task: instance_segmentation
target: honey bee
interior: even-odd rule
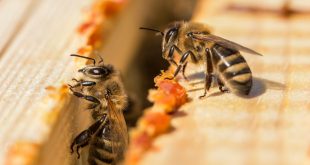
[[[72,153],[74,152],[74,148],[76,145],[76,151],[79,159],[80,157],[79,149],[88,145],[90,146],[89,148],[88,163],[92,165],[103,164],[114,164],[123,157],[123,154],[128,145],[128,136],[126,123],[123,115],[123,111],[127,103],[127,96],[125,92],[119,75],[112,65],[104,65],[102,58],[97,64],[95,59],[83,56],[72,54],[71,56],[92,60],[93,64],[85,66],[84,68],[78,70],[81,74],[80,78],[72,80],[75,82],[69,86],[72,94],[79,98],[87,100],[89,103],[88,107],[91,111],[92,117],[95,121],[89,128],[81,132],[73,141],[70,147]]]
[[[219,85],[219,90],[222,92],[226,92],[230,91],[238,95],[248,95],[252,86],[252,73],[246,61],[239,51],[241,51],[256,55],[262,55],[255,51],[233,42],[217,36],[210,33],[206,25],[200,23],[196,23],[179,21],[171,24],[162,32],[158,30],[149,28],[139,28],[142,29],[158,32],[163,36],[162,45],[162,52],[163,58],[167,60],[169,63],[177,66],[174,75],[175,78],[181,70],[184,78],[186,79],[185,70],[188,62],[196,64],[205,64],[205,82],[204,93],[199,97],[201,98],[205,96],[210,88],[214,77]],[[174,59],[174,54],[175,52],[182,56],[178,64]]]

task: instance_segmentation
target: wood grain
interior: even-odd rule
[[[310,35],[309,31],[310,23],[309,15],[302,13],[285,16],[281,15],[284,1],[279,1],[271,7],[277,10],[271,12],[259,11],[243,11],[227,8],[233,1],[207,1],[201,0],[198,6],[192,21],[202,22],[211,26],[213,33],[251,48],[263,54],[263,57],[243,54],[252,70],[254,77],[254,85],[249,97],[244,98],[238,97],[233,94],[221,94],[216,87],[212,88],[207,98],[197,99],[203,92],[203,67],[195,66],[189,66],[186,73],[191,80],[188,82],[180,78],[180,82],[185,86],[192,101],[184,105],[179,113],[174,116],[173,123],[174,131],[160,137],[155,141],[154,148],[147,153],[141,164],[185,164],[194,164],[198,165],[213,164],[219,165],[223,164],[253,165],[257,164],[272,165],[278,164],[297,165],[303,165],[310,164],[310,88],[310,62],[309,53]]]
[[[83,38],[76,34],[76,29],[81,22],[82,9],[86,6],[90,5],[92,1],[73,0],[46,0],[42,1],[30,0],[21,1],[11,0],[0,1],[0,16],[1,24],[0,33],[1,37],[0,44],[0,65],[1,73],[0,80],[1,84],[0,89],[1,93],[0,100],[0,123],[1,127],[0,132],[0,164],[4,164],[7,152],[16,142],[20,141],[32,143],[41,143],[45,139],[53,125],[47,124],[44,117],[59,103],[47,104],[39,109],[35,108],[43,101],[43,98],[47,96],[46,87],[52,85],[57,86],[63,83],[66,79],[67,75],[73,73],[73,61],[67,56],[71,53],[74,52],[84,43]]]
[[[0,2],[0,23],[1,21],[2,25],[0,28],[0,33],[1,37],[0,44],[0,49],[1,55],[3,54],[10,43],[22,26],[30,16],[32,12],[31,12],[36,6],[37,5],[33,1],[27,0],[29,1],[21,1],[23,2],[5,0]],[[10,13],[14,13],[14,15],[12,14],[7,14]]]

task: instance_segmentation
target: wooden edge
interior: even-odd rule
[[[53,156],[49,153],[49,146],[53,146],[53,144],[48,144],[53,132],[56,128],[64,113],[70,113],[71,111],[66,108],[72,104],[78,104],[71,99],[73,99],[72,95],[68,92],[68,88],[65,82],[59,82],[59,84],[55,86],[50,86],[46,87],[47,93],[40,104],[36,104],[35,107],[30,107],[42,117],[39,131],[41,131],[39,140],[34,142],[26,140],[26,141],[21,140],[17,141],[9,147],[5,161],[5,165],[20,165],[41,164],[53,159]],[[76,50],[76,53],[86,56],[91,56],[93,50],[102,47],[102,36],[106,34],[107,31],[112,30],[105,27],[104,25],[115,18],[123,9],[127,5],[127,0],[111,0],[107,1],[103,0],[96,0],[84,15],[85,19],[84,20],[77,29],[77,33],[85,43]],[[79,68],[88,62],[84,60],[76,59],[75,62],[76,68]],[[73,159],[69,159],[66,163],[72,163]],[[63,111],[68,110],[67,112]]]

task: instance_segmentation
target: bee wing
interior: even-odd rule
[[[114,104],[109,97],[108,99],[107,97],[108,113],[109,121],[110,135],[112,146],[112,153],[118,154],[117,155],[117,157],[121,156],[120,153],[121,155],[126,148],[127,148],[128,142],[128,136],[126,123],[124,118],[123,113],[121,110],[116,109]]]
[[[258,55],[262,56],[263,55],[253,50],[243,46],[239,44],[225,39],[221,37],[216,36],[211,34],[197,34],[193,33],[193,38],[198,39],[196,40],[201,40],[206,41],[215,42],[220,45],[224,47],[226,47],[232,49],[238,50],[252,54],[257,55]]]

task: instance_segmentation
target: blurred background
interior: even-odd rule
[[[121,59],[115,59],[107,57],[112,63],[120,68],[122,73],[125,85],[134,104],[131,105],[133,110],[126,113],[127,120],[132,126],[135,122],[137,116],[141,115],[143,109],[151,105],[147,98],[148,90],[154,87],[154,77],[160,74],[160,70],[168,69],[168,62],[161,57],[161,44],[162,38],[151,31],[139,30],[140,27],[147,27],[157,29],[164,31],[165,27],[171,22],[180,20],[189,21],[196,6],[197,0],[151,0],[145,1],[137,0],[129,1],[128,7],[121,16],[118,21],[122,23],[117,22],[115,26],[122,28],[122,35],[113,33],[119,33],[117,29],[111,34],[110,38],[115,38],[116,42],[110,41],[107,46],[103,45],[103,54],[108,56],[118,54],[123,54],[131,58],[125,58],[129,61],[116,62]],[[131,50],[123,53],[117,52],[116,54],[115,50],[121,51],[115,45],[121,46],[124,50],[124,46],[137,41],[137,44],[131,45]],[[135,34],[125,40],[123,35],[132,32]],[[137,23],[131,23],[132,19],[141,19],[141,21]],[[126,12],[134,14],[130,16]],[[121,18],[125,16],[127,18]],[[121,37],[123,41],[120,41]],[[126,63],[124,64],[118,64],[120,63]]]

